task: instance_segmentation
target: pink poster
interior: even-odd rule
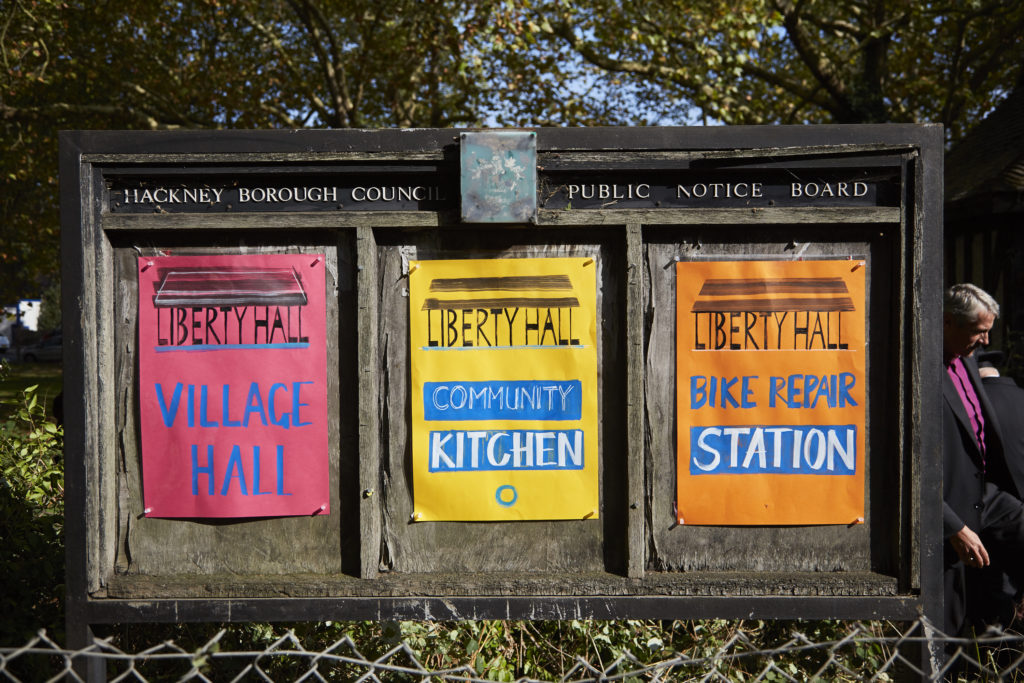
[[[139,388],[145,516],[170,518],[253,517],[330,514],[327,431],[325,262],[322,254],[289,255],[173,256],[139,258]]]

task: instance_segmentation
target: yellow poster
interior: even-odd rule
[[[678,262],[677,267],[677,517],[680,524],[719,525],[783,525],[863,523],[865,458],[865,262],[857,260],[817,261],[764,261]]]
[[[412,261],[409,270],[414,509],[414,521],[485,521],[587,519],[598,518],[596,262],[590,257]]]

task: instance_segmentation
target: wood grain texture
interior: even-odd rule
[[[563,209],[539,210],[536,222],[538,226],[563,226],[624,225],[631,222],[639,223],[645,226],[710,225],[735,225],[758,224],[777,225],[843,223],[893,223],[899,220],[899,207],[847,208],[756,208],[697,209],[693,208],[671,209],[609,209],[597,210]]]
[[[444,160],[444,155],[442,151],[420,152],[304,152],[281,152],[218,154],[212,159],[219,163],[260,164],[265,163],[326,163],[337,162],[428,161]],[[135,163],[158,164],[199,164],[211,161],[211,155],[200,153],[176,153],[142,154],[121,153],[115,154],[91,153],[82,156],[87,163],[108,164],[131,164]]]
[[[454,222],[456,215],[450,212],[416,211],[397,212],[391,211],[323,211],[325,212],[197,213],[105,214],[102,219],[102,227],[104,231],[146,230],[208,231],[213,220],[218,230],[297,231],[314,228],[335,230],[345,228],[354,229],[367,226],[403,226],[427,228]]]
[[[562,596],[546,595],[477,596],[352,597],[278,597],[201,600],[189,599],[145,599],[97,601],[89,604],[89,614],[95,623],[160,622],[335,621],[369,620],[376,621],[412,620],[553,619],[649,619],[668,620],[708,618],[731,619],[835,619],[868,620],[891,619],[913,621],[919,617],[920,599],[909,595],[730,595],[701,596],[689,595],[613,596],[609,595]]]
[[[88,209],[90,202],[84,199],[82,215],[82,244],[83,252],[82,293],[76,322],[81,331],[83,365],[95,371],[85,371],[83,379],[83,394],[86,424],[92,426],[84,440],[84,464],[85,486],[93,495],[86,495],[85,522],[87,536],[84,543],[87,589],[90,593],[103,591],[109,571],[107,561],[110,551],[109,523],[111,510],[102,505],[110,501],[110,479],[103,470],[103,464],[110,461],[113,430],[109,396],[104,395],[105,389],[111,386],[111,359],[102,334],[109,324],[110,284],[103,276],[109,276],[111,255],[109,242],[97,225],[96,214]],[[87,197],[96,191],[98,179],[87,166],[81,175],[82,197]]]
[[[304,574],[238,576],[229,574],[202,576],[118,576],[111,582],[110,597],[121,599],[159,598],[324,597],[358,597],[503,596],[645,596],[896,596],[897,581],[894,577],[868,572],[823,573],[819,572],[720,572],[650,573],[642,579],[625,580],[619,575],[590,571],[542,574],[538,573],[496,572],[472,574],[439,571],[430,573],[392,573],[373,580]]]
[[[646,565],[646,544],[645,521],[648,508],[644,495],[645,477],[644,382],[644,356],[643,341],[644,337],[643,276],[643,240],[642,227],[637,223],[631,223],[626,226],[625,268],[627,273],[626,282],[626,320],[627,414],[626,419],[627,461],[627,524],[628,556],[627,575],[631,578],[643,578]]]
[[[377,247],[372,228],[364,226],[357,229],[355,250],[357,274],[355,279],[358,296],[356,320],[358,335],[357,349],[358,393],[358,449],[353,455],[357,460],[359,489],[355,494],[358,501],[359,537],[359,577],[376,578],[379,569],[382,521],[379,491],[382,487],[380,477],[380,413],[379,408],[381,385],[376,373],[380,352],[378,331],[379,325],[377,258]]]
[[[861,166],[873,164],[878,157],[903,153],[913,149],[913,145],[871,144],[795,146],[790,147],[699,150],[656,150],[646,151],[630,150],[598,151],[590,150],[568,151],[541,151],[538,155],[538,162],[545,170],[576,169],[581,168],[607,170],[626,168],[656,169],[661,168],[675,169],[688,167],[693,162],[718,160],[723,161],[739,162],[745,165],[772,161],[788,163],[801,163],[808,159],[820,161],[824,158],[828,164],[833,165],[852,159]]]

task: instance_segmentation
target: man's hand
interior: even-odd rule
[[[965,565],[979,568],[990,565],[990,558],[981,540],[975,532],[965,525],[962,529],[950,537],[950,541],[959,558]]]

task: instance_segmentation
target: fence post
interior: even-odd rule
[[[69,609],[66,627],[66,633],[67,647],[70,653],[72,668],[79,679],[92,683],[103,683],[107,680],[106,671],[106,660],[102,657],[77,654],[87,650],[94,644],[94,635],[91,624],[85,623],[72,615],[73,610]]]

